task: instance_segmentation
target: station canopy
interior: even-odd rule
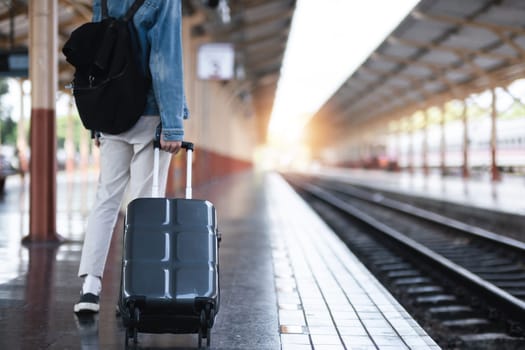
[[[509,85],[514,80],[525,76],[525,1],[519,0],[422,0],[384,41],[344,83],[322,107],[311,122],[310,129],[323,129],[325,139],[344,135],[346,131],[371,122],[382,122],[407,115],[417,110],[446,102],[453,99],[461,99],[493,87]]]
[[[207,7],[204,0],[182,0],[183,14],[197,19],[192,21],[191,34],[194,38],[202,37],[204,41],[228,42],[233,44],[235,52],[236,83],[240,85],[238,90],[251,95],[255,103],[268,109],[273,103],[277,83],[295,7],[295,0],[229,0],[223,3],[229,6],[221,11]],[[28,35],[29,30],[28,9],[29,0],[0,0],[0,49],[3,53],[28,51]],[[92,19],[92,0],[58,0],[59,40],[58,39],[59,50],[72,31],[81,24]],[[59,52],[59,88],[63,88],[72,78],[72,69]]]

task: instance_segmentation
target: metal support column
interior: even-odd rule
[[[444,176],[446,175],[446,145],[445,124],[445,112],[443,107],[438,107],[440,114],[441,137],[440,140],[440,163],[441,175]]]
[[[396,143],[396,171],[401,171],[401,167],[402,151],[402,127],[401,120],[398,120],[397,123]]]
[[[414,119],[413,115],[412,115],[408,117],[408,123],[407,121],[408,129],[407,127],[408,137],[408,154],[409,158],[408,169],[409,173],[413,173],[415,168],[414,163],[415,154],[414,149],[414,140],[415,134]]]
[[[462,173],[462,177],[466,179],[470,177],[469,170],[469,145],[468,122],[468,107],[466,101],[463,101],[462,104],[463,109],[462,110],[462,115],[461,115],[463,127],[463,156]]]
[[[30,172],[31,176],[30,187],[30,213],[29,235],[23,239],[24,243],[58,242],[60,239],[56,231],[56,141],[55,108],[57,81],[57,37],[58,33],[57,20],[57,0],[31,0],[29,4],[30,32],[30,78],[32,85],[31,99],[32,103],[31,118],[31,157]]]
[[[26,95],[24,89],[24,79],[18,79],[20,96],[20,114],[18,123],[17,138],[17,147],[19,162],[19,167],[21,175],[25,176],[29,169],[28,158],[27,160],[28,152],[28,148],[26,130],[26,120],[25,113],[24,102]]]
[[[491,115],[491,137],[490,141],[491,163],[491,173],[492,181],[501,181],[501,175],[497,165],[496,153],[497,145],[497,97],[495,88],[491,89],[492,96]]]
[[[428,157],[428,118],[429,120],[427,110],[423,110],[423,119],[424,117],[423,123],[424,123],[423,127],[422,148],[422,161],[423,173],[425,176],[429,174]]]
[[[66,133],[65,142],[64,146],[66,154],[66,158],[65,169],[67,174],[72,174],[75,168],[75,155],[76,149],[75,151],[74,134],[74,118],[73,114],[74,108],[74,99],[70,97],[68,105],[68,111],[66,127]]]

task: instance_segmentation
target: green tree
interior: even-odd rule
[[[11,111],[9,107],[2,103],[0,103],[0,144],[16,144],[16,138],[17,128],[16,123],[12,120],[10,115]],[[8,93],[9,89],[8,84],[6,79],[0,79],[0,96]]]
[[[17,137],[17,125],[15,121],[10,117],[6,117],[8,118],[2,119],[0,121],[0,139],[2,144],[5,144],[16,145]]]
[[[525,105],[521,103],[517,102],[513,103],[506,111],[504,111],[500,114],[500,118],[505,119],[510,119],[521,118],[525,117]]]
[[[72,118],[73,126],[73,140],[75,148],[78,152],[80,142],[84,128],[78,116],[74,115],[75,116],[63,116],[57,117],[56,131],[57,139],[57,145],[59,149],[64,147],[66,136],[67,134],[68,118]]]

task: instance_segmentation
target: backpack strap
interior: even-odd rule
[[[102,19],[106,19],[108,16],[108,11],[107,0],[102,0],[101,3],[101,15]]]
[[[145,1],[146,0],[136,0],[132,5],[125,15],[122,19],[125,21],[127,21],[131,20],[137,11],[142,5]],[[108,0],[103,0],[106,1]]]
[[[134,15],[140,7],[141,7],[145,0],[136,0],[128,10],[125,15],[122,19],[125,21],[129,21]],[[108,18],[108,11],[107,0],[101,0],[101,11],[102,19],[104,19]]]

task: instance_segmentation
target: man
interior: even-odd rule
[[[95,204],[88,218],[78,276],[84,278],[79,302],[74,307],[74,312],[98,312],[102,278],[113,231],[126,189],[128,188],[130,198],[151,196],[153,171],[153,143],[157,126],[161,123],[161,149],[167,152],[161,152],[159,178],[159,186],[164,193],[171,154],[177,153],[180,149],[184,134],[183,121],[188,115],[183,88],[182,44],[181,39],[181,0],[146,0],[132,18],[140,44],[141,64],[151,72],[152,84],[143,115],[132,129],[117,135],[96,133],[95,144],[100,147],[100,175]],[[93,21],[100,21],[102,17],[102,6],[107,1],[108,16],[120,19],[136,0],[93,0]]]

